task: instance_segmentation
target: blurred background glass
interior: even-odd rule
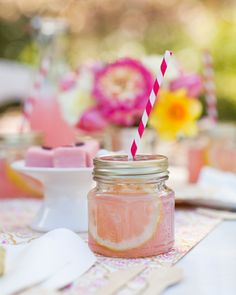
[[[236,34],[236,0],[230,0],[132,0],[128,1],[122,0],[117,1],[107,0],[66,0],[39,0],[35,1],[25,0],[0,0],[0,58],[13,60],[32,65],[37,63],[39,59],[39,48],[31,22],[33,16],[53,17],[67,20],[69,28],[68,34],[63,37],[63,46],[66,46],[66,60],[74,69],[81,61],[92,59],[112,60],[121,56],[141,57],[145,55],[162,54],[166,48],[173,50],[179,60],[188,70],[201,72],[202,66],[202,50],[207,47],[212,53],[214,60],[216,75],[216,82],[219,112],[219,119],[224,120],[236,120],[236,50],[235,46]]]

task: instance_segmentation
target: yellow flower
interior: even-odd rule
[[[197,99],[188,97],[185,90],[181,89],[173,92],[161,90],[158,99],[154,107],[149,120],[149,125],[156,129],[161,138],[169,140],[174,139],[179,135],[192,136],[196,135],[198,131],[196,121],[200,117],[202,110],[201,103]]]

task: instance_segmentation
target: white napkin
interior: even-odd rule
[[[199,204],[221,208],[236,210],[236,174],[219,170],[214,168],[208,167],[204,167],[201,171],[197,184],[189,185],[184,185],[175,187],[175,189],[177,200],[183,200],[190,203],[195,204]]]
[[[78,277],[89,269],[95,262],[96,258],[87,245],[78,235],[71,231],[66,229],[56,229],[46,234],[39,238],[34,240],[27,244],[21,245],[11,245],[5,246],[6,250],[6,258],[5,275],[0,280],[0,295],[9,295],[35,285],[41,284],[40,286],[45,289],[58,289],[65,286],[73,281]]]
[[[236,174],[229,172],[222,171],[214,168],[208,167],[204,167],[201,171],[200,175],[199,176],[198,185],[202,187],[210,187],[215,189],[216,190],[214,196],[215,200],[216,199],[222,200],[222,198],[226,201],[232,202],[236,202]]]

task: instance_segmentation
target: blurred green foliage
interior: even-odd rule
[[[31,36],[29,34],[29,30],[27,29],[29,26],[28,21],[27,19],[23,17],[11,22],[2,20],[0,23],[0,58],[4,58],[13,60],[18,59],[22,51],[25,47],[31,40]]]

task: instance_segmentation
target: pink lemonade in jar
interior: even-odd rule
[[[26,132],[28,133],[2,134],[0,137],[0,198],[34,197],[42,197],[42,188],[41,184],[37,181],[21,173],[17,172],[11,168],[11,163],[17,160],[20,160],[24,158],[26,150],[32,145],[41,143],[41,134]]]
[[[22,193],[17,187],[13,185],[11,181],[8,179],[6,171],[7,167],[7,163],[5,158],[0,158],[0,198],[12,198],[17,197]]]
[[[89,247],[96,253],[107,256],[114,257],[132,258],[152,256],[167,252],[171,249],[174,243],[174,192],[165,185],[165,181],[168,177],[167,165],[167,157],[161,156],[137,155],[134,161],[127,161],[127,156],[105,156],[95,159],[94,175],[97,185],[89,194],[88,198],[89,216]]]
[[[195,145],[195,146],[190,147],[188,151],[188,168],[189,176],[188,181],[191,183],[196,183],[198,180],[201,170],[203,167],[205,163],[205,161],[206,155],[205,157],[206,152],[206,148],[204,147]]]

